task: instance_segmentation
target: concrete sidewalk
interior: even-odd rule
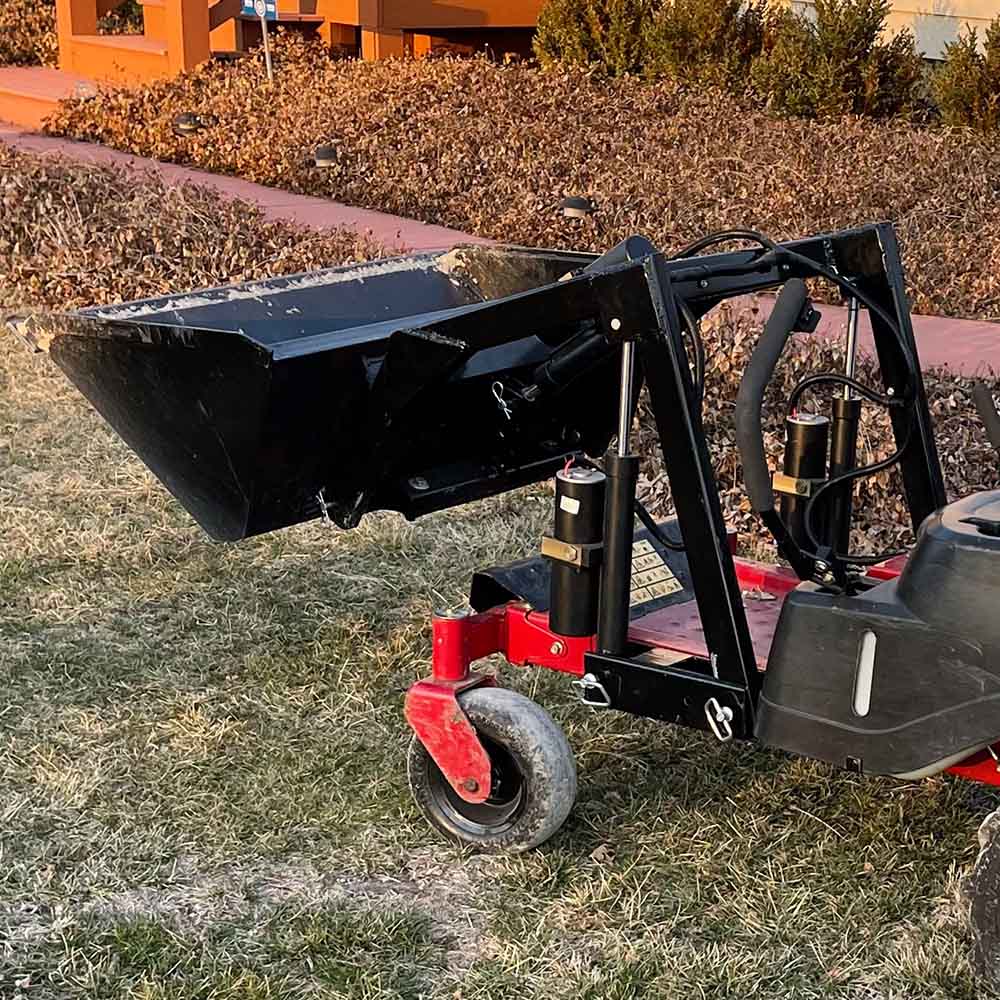
[[[128,154],[104,146],[33,133],[0,123],[0,141],[29,152],[63,155],[80,161],[114,165],[153,173],[170,184],[192,183],[213,189],[222,195],[256,203],[268,219],[285,221],[314,229],[344,227],[367,233],[390,250],[402,252],[449,248],[459,243],[487,243],[491,241],[465,233],[375,211],[347,206],[327,199],[300,195],[226,176]],[[912,316],[921,364],[925,368],[946,365],[956,372],[970,375],[992,370],[1000,373],[1000,324],[935,316]],[[846,308],[821,304],[822,321],[817,333],[828,336],[843,336],[846,329]],[[873,346],[866,313],[861,316],[861,346],[870,352]],[[764,320],[774,299],[762,295],[757,301]]]

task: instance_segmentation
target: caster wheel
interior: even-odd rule
[[[1000,986],[1000,809],[989,815],[980,827],[979,836],[980,853],[969,877],[965,879],[962,889],[968,903],[973,942],[973,961],[976,973],[986,982],[995,987]]]
[[[484,803],[468,803],[455,792],[417,737],[413,737],[408,756],[408,779],[415,801],[431,825],[451,838],[484,852],[521,852],[542,844],[562,826],[575,801],[577,785],[575,762],[565,735],[542,707],[520,694],[500,688],[482,687],[460,694],[459,701],[478,734],[491,760],[491,795]]]

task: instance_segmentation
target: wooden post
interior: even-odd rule
[[[59,69],[72,72],[71,38],[75,35],[93,35],[97,33],[97,0],[57,0],[56,7],[57,33],[59,45]]]
[[[210,40],[209,6],[204,0],[166,0],[165,15],[169,73],[175,75],[190,70],[211,57]]]

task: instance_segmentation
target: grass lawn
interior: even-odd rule
[[[403,689],[427,669],[431,607],[461,602],[473,568],[531,552],[550,515],[545,490],[527,490],[408,524],[395,515],[374,515],[349,534],[309,525],[231,546],[211,543],[47,361],[0,334],[0,996],[5,1000],[243,1000],[309,998],[566,998],[958,1000],[975,997],[957,891],[959,872],[972,858],[976,826],[998,797],[986,789],[945,778],[910,784],[858,779],[816,764],[575,705],[565,678],[507,669],[505,680],[544,703],[567,729],[580,769],[580,800],[563,833],[541,850],[519,857],[477,857],[434,839],[410,800],[404,773]],[[49,305],[72,301],[78,289],[47,281],[45,252],[23,264],[34,223],[23,226],[2,267],[22,259],[21,287]],[[48,218],[60,218],[61,196],[89,180],[8,163],[5,183],[35,169],[48,187]],[[199,201],[184,224],[222,225],[221,209]],[[100,218],[77,226],[101,252],[132,253],[101,241]],[[295,233],[271,231],[268,238],[291,251]],[[92,283],[115,268],[105,261],[86,270]],[[192,274],[178,265],[170,280],[182,288]],[[177,263],[169,233],[158,253]]]

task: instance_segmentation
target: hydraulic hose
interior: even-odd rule
[[[735,405],[735,421],[736,439],[742,462],[744,482],[753,509],[760,514],[774,509],[775,501],[764,446],[761,414],[765,391],[787,341],[798,321],[808,298],[806,286],[802,280],[793,277],[783,286],[760,339],[754,350],[741,381]]]

